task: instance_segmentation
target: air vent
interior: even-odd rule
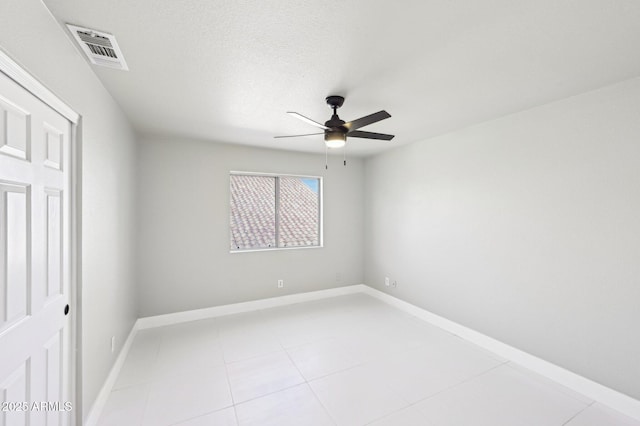
[[[100,66],[123,70],[129,70],[121,51],[114,36],[110,34],[69,24],[67,26],[83,51],[91,63]]]

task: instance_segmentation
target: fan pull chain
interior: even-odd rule
[[[343,152],[343,159],[344,165],[346,168],[347,163],[346,158],[347,145],[345,144]]]
[[[325,169],[328,170],[328,149],[325,143]]]

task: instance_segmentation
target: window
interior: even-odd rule
[[[320,247],[322,242],[321,227],[321,205],[322,179],[317,177],[257,174],[234,172],[230,173],[230,251],[256,250],[282,248],[309,247]]]

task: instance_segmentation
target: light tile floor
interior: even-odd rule
[[[436,426],[528,425],[537,426],[640,426],[640,423],[450,334],[366,295],[356,294],[294,305],[141,331],[137,335],[99,422],[99,426],[157,426],[172,425],[195,426],[213,425],[226,426],[311,426],[315,425]]]

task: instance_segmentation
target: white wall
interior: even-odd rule
[[[636,398],[640,398],[640,170],[640,79],[636,79],[411,145],[368,159],[365,164],[365,283]],[[384,276],[399,280],[397,290],[384,287]]]
[[[362,283],[363,260],[362,253],[363,160],[354,159],[344,168],[341,158],[329,157],[329,170],[324,169],[324,156],[219,144],[206,141],[147,137],[140,142],[138,156],[139,211],[137,240],[139,313],[141,317],[221,305],[289,294]],[[324,176],[324,248],[319,248],[229,254],[229,174],[231,170]],[[277,289],[277,279],[284,279],[285,289]]]
[[[85,415],[93,402],[135,320],[135,295],[133,283],[132,236],[134,212],[134,189],[135,136],[125,116],[42,3],[38,0],[3,0],[0,4],[0,47],[83,116],[82,182],[83,224],[82,250],[83,270],[82,274],[83,334],[83,402]],[[116,352],[112,354],[110,348],[110,336],[116,336]]]

